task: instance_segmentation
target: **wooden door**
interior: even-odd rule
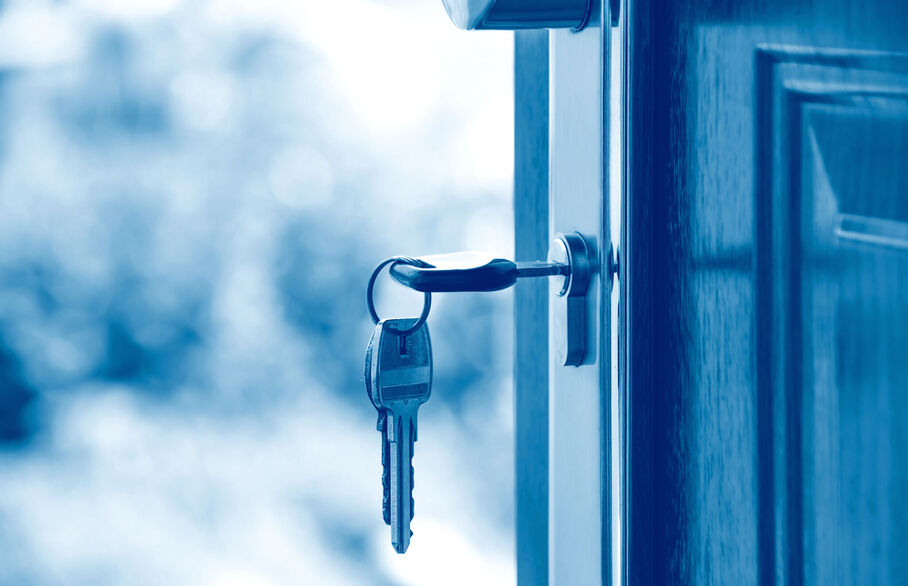
[[[627,161],[621,250],[621,366],[626,384],[624,576],[630,584],[908,584],[908,154],[908,7],[899,0],[739,0],[732,2],[627,1],[623,26]]]

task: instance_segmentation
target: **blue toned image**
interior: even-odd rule
[[[0,586],[656,586],[681,585],[908,586],[908,9],[897,0],[0,0]]]
[[[513,39],[506,34],[473,38],[452,26],[440,2],[365,0],[346,2],[231,0],[11,0],[0,3],[0,585],[66,585],[505,584],[514,582],[511,293],[436,296],[431,317],[435,363],[432,399],[420,411],[415,466],[413,540],[405,557],[394,552],[382,514],[381,436],[362,380],[364,355],[373,326],[364,301],[368,274],[379,261],[393,255],[477,249],[512,258]],[[383,317],[418,314],[421,298],[382,274],[375,288],[376,305]]]

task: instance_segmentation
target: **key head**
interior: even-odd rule
[[[375,330],[371,356],[370,373],[371,396],[376,407],[397,411],[415,410],[421,404],[428,400],[431,393],[432,371],[432,359],[431,344],[427,324],[423,324],[418,330],[406,336],[400,336],[397,332],[411,327],[417,320],[409,319],[389,319],[380,321]]]
[[[403,285],[420,292],[448,292],[493,291],[504,289],[514,285],[518,277],[517,265],[512,261],[495,257],[479,252],[460,252],[419,257],[420,267],[398,263],[392,264],[389,270],[392,277]]]

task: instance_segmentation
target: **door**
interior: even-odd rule
[[[474,28],[555,28],[550,33],[518,33],[516,47],[516,251],[523,261],[538,257],[555,231],[578,230],[594,242],[600,269],[585,322],[590,351],[581,367],[557,367],[558,317],[542,283],[521,283],[516,295],[517,355],[516,365],[518,578],[522,584],[908,584],[908,311],[908,10],[896,0],[742,0],[734,2],[602,1],[597,18],[579,18],[588,2],[487,2],[462,3],[461,21]],[[616,295],[606,261],[613,235],[620,235]],[[619,230],[609,218],[620,209]]]
[[[626,98],[626,180],[621,267],[623,351],[619,367],[626,373],[627,412],[625,576],[630,584],[908,584],[908,292],[908,13],[903,2],[871,0],[692,2],[628,0],[624,31]]]

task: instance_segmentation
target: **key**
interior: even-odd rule
[[[383,491],[382,502],[382,516],[385,524],[390,525],[390,447],[386,433],[387,414],[385,409],[378,405],[373,395],[371,369],[374,343],[379,339],[381,328],[380,323],[374,330],[367,347],[364,377],[367,394],[378,415],[376,427],[382,438],[382,451],[381,455],[382,473],[382,487]]]
[[[432,370],[431,344],[427,325],[423,324],[420,329],[407,336],[400,336],[393,330],[404,330],[415,323],[415,319],[391,319],[380,321],[375,330],[370,369],[372,395],[376,406],[386,411],[385,433],[389,447],[390,495],[390,513],[392,545],[398,553],[403,554],[408,548],[411,536],[410,523],[413,517],[414,501],[412,495],[414,485],[412,461],[414,444],[417,440],[417,415],[419,407],[428,400],[431,392]]]
[[[566,263],[537,261],[529,262],[516,262],[476,252],[461,252],[445,254],[417,257],[418,264],[393,263],[389,270],[392,277],[401,284],[417,291],[432,292],[496,291],[510,287],[520,278],[569,275],[570,266]]]

